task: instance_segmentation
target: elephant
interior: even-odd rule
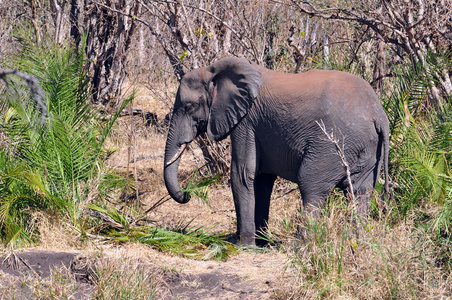
[[[272,189],[277,176],[298,184],[303,204],[303,212],[316,215],[334,188],[338,188],[348,195],[353,192],[361,213],[368,210],[370,197],[380,176],[380,170],[384,161],[384,194],[388,188],[389,121],[376,93],[366,81],[349,73],[331,70],[313,70],[296,74],[273,71],[243,58],[227,57],[207,66],[196,69],[186,74],[181,80],[176,96],[166,142],[164,158],[164,181],[170,196],[179,203],[187,203],[190,199],[189,195],[181,191],[177,176],[178,166],[185,147],[199,135],[205,132],[210,140],[219,141],[231,136],[231,185],[237,221],[237,236],[239,245],[252,245],[263,242],[256,236],[267,228]],[[335,143],[328,139],[325,133],[334,136]],[[340,158],[339,152],[343,152],[343,159]]]

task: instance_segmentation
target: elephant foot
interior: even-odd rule
[[[238,235],[239,239],[237,240],[237,244],[240,246],[254,246],[256,245],[255,236],[254,234],[243,234],[239,236]]]
[[[269,241],[258,237],[258,238],[255,239],[255,242],[256,246],[261,247],[265,247],[271,244]]]
[[[254,246],[256,242],[255,242],[254,238],[250,238],[250,237],[247,238],[241,237],[236,233],[232,234],[231,234],[222,237],[228,242],[232,244],[234,244],[238,246]]]
[[[227,234],[220,237],[222,238],[227,242],[231,243],[232,244],[238,244],[238,239],[239,241],[237,234],[235,233],[231,233]]]
[[[307,229],[303,226],[299,224],[297,227],[297,230],[294,237],[296,242],[300,244],[300,245],[305,244],[312,240],[314,237],[314,232],[312,232],[312,230]]]

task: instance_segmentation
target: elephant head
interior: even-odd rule
[[[181,191],[177,176],[177,171],[181,156],[186,146],[200,134],[206,132],[209,139],[217,141],[223,140],[248,112],[258,94],[261,83],[261,75],[248,60],[237,58],[226,58],[206,67],[197,69],[185,75],[182,79],[177,93],[165,148],[164,169],[164,178],[167,189],[172,198],[181,203],[186,203],[191,199]]]

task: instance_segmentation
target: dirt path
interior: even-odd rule
[[[121,259],[126,262],[137,264],[151,271],[154,275],[153,279],[157,282],[155,299],[270,299],[274,294],[280,283],[291,279],[288,273],[282,273],[283,265],[286,260],[283,254],[268,251],[264,253],[258,253],[251,251],[243,251],[224,261],[208,261],[191,259],[175,255],[170,255],[144,247],[133,246],[104,249],[102,257],[94,259],[92,253],[76,252],[61,252],[38,249],[19,252],[5,260],[6,255],[0,255],[0,294],[6,295],[5,292],[15,288],[14,297],[21,299],[34,299],[33,289],[32,285],[39,280],[44,281],[51,276],[51,270],[62,268],[69,270],[76,279],[76,288],[73,294],[73,299],[89,299],[95,288],[94,272],[85,262],[82,268],[80,262],[89,260],[92,267],[96,261],[112,261]],[[11,299],[1,297],[0,299]]]
[[[168,257],[169,259],[165,261],[165,265],[175,268],[176,280],[169,287],[175,298],[188,299],[269,299],[284,276],[282,272],[285,259],[283,255],[272,253],[249,253],[243,252],[225,261],[206,261],[186,259],[179,257]]]

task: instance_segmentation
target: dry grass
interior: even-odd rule
[[[159,282],[158,274],[162,272],[153,268],[139,260],[128,258],[121,258],[113,259],[88,259],[85,269],[73,270],[73,265],[69,268],[65,266],[51,268],[49,276],[41,277],[40,274],[30,272],[24,276],[15,278],[7,277],[2,282],[1,295],[0,299],[119,299],[152,299],[157,290],[157,286]],[[78,278],[89,269],[90,277]]]
[[[87,245],[82,245],[79,232],[68,223],[70,222],[61,222],[61,220],[42,211],[38,211],[33,214],[33,222],[37,228],[40,237],[39,244],[41,248],[49,250],[62,251],[70,251],[73,249],[86,248]]]
[[[95,291],[93,295],[95,299],[152,299],[156,291],[156,283],[154,279],[154,270],[147,268],[141,263],[138,261],[134,260],[120,259],[122,260],[110,261],[104,261],[95,265],[97,279],[95,282]]]
[[[20,299],[20,297],[15,295],[17,294],[16,290],[15,292],[15,288],[18,284],[20,287],[21,283],[18,279],[12,277],[7,274],[0,272],[0,299],[3,300],[16,299]]]
[[[64,267],[52,269],[50,277],[46,279],[41,278],[30,274],[26,280],[29,283],[26,285],[30,287],[30,294],[34,296],[31,297],[38,299],[69,299],[77,294],[79,286],[76,281],[70,270]]]
[[[357,221],[351,221],[352,210],[349,205],[345,207],[333,205],[326,215],[318,219],[308,219],[303,225],[309,233],[309,238],[305,242],[291,243],[287,240],[283,245],[289,258],[287,268],[298,271],[298,280],[275,291],[278,299],[312,299],[316,298],[371,299],[444,299],[452,295],[451,281],[452,277],[438,261],[438,248],[427,233],[414,224],[415,215],[396,224],[389,224],[388,219]]]

